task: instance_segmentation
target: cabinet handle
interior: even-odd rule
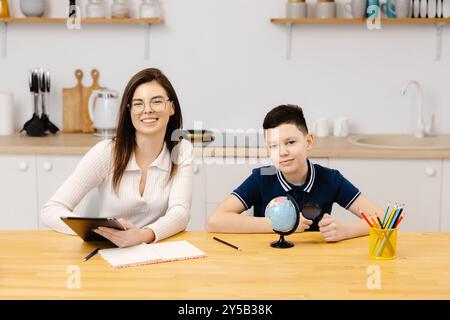
[[[19,169],[22,171],[26,171],[28,170],[28,166],[27,162],[23,161],[22,160],[19,164]]]
[[[194,174],[198,174],[199,172],[199,167],[196,165],[194,165],[193,168],[193,172]]]
[[[47,161],[43,163],[43,169],[48,172],[52,170],[53,167],[51,163]]]
[[[425,170],[425,174],[430,177],[434,176],[436,172],[436,170],[435,169],[431,167],[427,167]]]

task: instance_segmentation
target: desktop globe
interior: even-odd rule
[[[284,236],[288,235],[294,232],[297,228],[299,224],[299,210],[298,206],[293,198],[289,196],[282,196],[272,199],[266,207],[265,211],[265,215],[268,219],[273,229],[276,233],[280,235],[279,240],[271,243],[271,246],[275,248],[290,248],[294,246],[294,244],[285,240]]]

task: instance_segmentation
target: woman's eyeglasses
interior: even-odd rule
[[[153,99],[150,101],[150,109],[154,112],[162,112],[166,109],[167,103],[171,99],[165,99],[162,97],[158,97]],[[138,115],[143,113],[145,109],[145,103],[141,100],[137,101],[134,101],[127,105],[132,113],[136,114]]]

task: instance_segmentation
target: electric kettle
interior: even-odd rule
[[[113,90],[102,89],[100,90],[94,90],[89,98],[88,109],[90,118],[93,123],[94,130],[94,135],[109,138],[114,136],[117,125],[117,118],[120,105],[117,92]]]

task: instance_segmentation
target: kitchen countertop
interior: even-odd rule
[[[58,155],[83,155],[94,145],[102,139],[91,134],[67,134],[61,133],[56,135],[51,135],[44,137],[31,137],[24,135],[17,134],[6,136],[0,136],[0,154],[25,154]],[[434,150],[414,150],[380,149],[364,147],[355,145],[349,142],[347,138],[329,137],[324,138],[316,138],[314,146],[310,153],[310,158],[377,158],[412,159],[450,159],[450,149]],[[196,157],[267,157],[267,152],[261,141],[255,139],[249,142],[241,139],[239,141],[228,138],[225,142],[217,140],[207,144],[194,144],[194,153]]]

